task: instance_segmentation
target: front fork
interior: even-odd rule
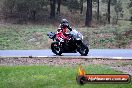
[[[79,41],[76,41],[77,47],[78,48],[80,48],[83,43],[80,39]]]

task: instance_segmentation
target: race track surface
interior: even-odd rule
[[[88,56],[84,56],[87,58],[88,57],[100,57],[109,58],[109,57],[122,59],[123,58],[127,58],[132,59],[132,49],[90,49],[89,54],[88,52]],[[0,50],[0,56],[3,57],[30,57],[28,56],[37,57],[56,57],[55,54],[53,54],[51,50]],[[63,53],[62,56],[63,58],[63,56],[68,57],[81,57],[79,53]]]

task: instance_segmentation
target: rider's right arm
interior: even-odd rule
[[[68,24],[67,28],[71,31],[72,31],[72,29]]]

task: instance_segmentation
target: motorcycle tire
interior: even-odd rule
[[[86,45],[82,43],[81,45],[80,43],[80,47],[78,47],[77,51],[78,49],[78,51],[81,55],[82,56],[87,56],[88,52],[89,52],[89,48],[86,46],[88,45]],[[83,49],[83,50],[82,51],[82,49]],[[85,50],[85,51],[84,52],[84,50]]]
[[[60,48],[58,44],[58,42],[53,42],[51,45],[51,49],[54,54],[61,56],[62,53]]]

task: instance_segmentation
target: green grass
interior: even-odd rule
[[[128,84],[88,84],[81,86],[76,83],[76,77],[78,70],[77,72],[78,67],[72,67],[48,66],[1,66],[0,69],[0,88],[130,88],[132,87],[132,83]],[[88,74],[117,74],[121,72],[114,71],[113,69],[112,69],[99,65],[90,65],[88,66],[84,66],[84,68]]]
[[[27,25],[9,24],[4,24],[0,26],[0,50],[11,50],[28,49],[45,49],[49,48],[52,40],[47,38],[47,33],[53,31],[53,32],[57,30],[57,27],[56,27],[49,25]],[[99,49],[106,48],[126,48],[127,44],[128,46],[130,41],[131,43],[131,39],[132,35],[124,36],[123,33],[124,33],[131,30],[132,26],[129,21],[119,21],[119,24],[117,25],[111,25],[101,26],[97,28],[84,28],[86,27],[80,28],[76,28],[83,33],[84,37],[84,41],[90,42],[89,43],[89,48],[101,48]],[[114,34],[115,33],[117,34]]]
[[[0,48],[1,50],[8,49],[44,49],[49,47],[48,39],[47,34],[47,33],[51,31],[56,31],[53,29],[57,29],[52,27],[52,26],[35,25],[17,25],[11,24],[13,25],[4,25],[0,26]]]
[[[120,22],[119,25],[111,25],[101,26],[97,28],[82,28],[83,31],[81,32],[86,35],[84,35],[85,40],[89,41],[89,47],[92,48],[104,48],[102,49],[107,48],[126,48],[127,45],[129,45],[129,43],[131,40],[132,35],[131,34],[125,35],[126,32],[131,30],[132,26],[130,23],[131,22],[125,21],[124,22]],[[122,24],[125,23],[124,25]]]

